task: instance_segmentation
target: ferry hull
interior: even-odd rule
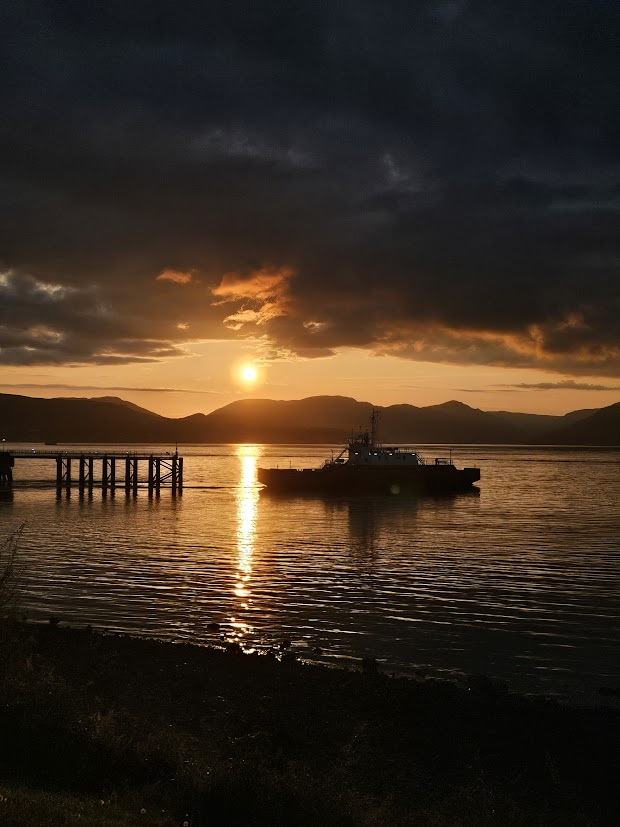
[[[476,468],[457,469],[454,465],[423,465],[401,468],[350,466],[342,464],[316,469],[257,469],[258,480],[271,491],[286,493],[317,493],[344,496],[359,494],[395,494],[408,493],[422,495],[440,494],[466,490],[480,479],[480,471]]]

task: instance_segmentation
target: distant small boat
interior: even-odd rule
[[[407,448],[382,446],[377,442],[376,435],[379,411],[372,410],[370,430],[352,436],[336,459],[327,460],[318,468],[293,469],[279,468],[257,468],[257,479],[271,491],[285,493],[315,493],[346,496],[366,493],[389,494],[411,493],[416,494],[442,494],[470,489],[474,482],[480,480],[480,469],[472,467],[457,469],[450,459],[436,458],[432,462],[425,459],[416,451]]]

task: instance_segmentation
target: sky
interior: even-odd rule
[[[0,392],[40,396],[119,396],[168,416],[205,412],[247,396],[285,399],[339,393],[377,404],[434,404],[454,399],[482,409],[561,413],[620,401],[620,71],[620,6],[610,0],[471,0],[283,0],[276,2],[117,0],[5,0],[0,9]]]

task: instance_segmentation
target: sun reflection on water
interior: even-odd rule
[[[230,617],[230,625],[233,631],[230,640],[240,643],[247,642],[254,628],[237,615],[251,610],[252,604],[250,585],[255,544],[257,511],[259,495],[257,484],[257,461],[261,452],[260,447],[255,445],[242,445],[236,450],[241,466],[240,479],[237,490],[237,530],[236,534],[238,555],[233,592],[238,601],[235,617]]]

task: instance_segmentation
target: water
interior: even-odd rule
[[[286,498],[270,496],[256,484],[256,465],[316,466],[330,451],[324,446],[185,446],[185,491],[174,500],[167,489],[151,500],[143,489],[136,498],[103,498],[100,490],[80,500],[77,490],[57,500],[50,482],[56,470],[50,461],[16,460],[14,490],[11,499],[0,499],[0,539],[25,522],[19,555],[23,566],[22,607],[30,619],[43,621],[53,615],[69,623],[201,644],[237,641],[247,650],[265,650],[287,639],[302,658],[348,665],[373,656],[388,671],[451,677],[481,673],[508,680],[514,690],[550,693],[576,701],[615,703],[597,690],[619,685],[620,450],[460,446],[455,453],[456,464],[481,466],[480,493],[438,498],[369,497],[357,498]]]

